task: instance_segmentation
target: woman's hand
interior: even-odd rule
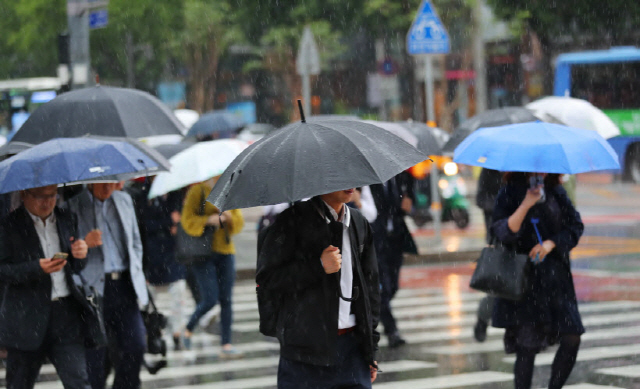
[[[543,185],[540,185],[539,187],[533,188],[528,189],[525,197],[522,203],[522,205],[526,207],[528,209],[532,207],[541,199],[542,195],[542,191]]]
[[[533,261],[535,263],[542,263],[545,258],[555,247],[555,243],[551,240],[545,240],[542,244],[538,244],[531,249],[529,256]]]
[[[208,226],[212,226],[218,228],[220,227],[221,217],[222,216],[218,213],[214,213],[208,217],[206,224]]]

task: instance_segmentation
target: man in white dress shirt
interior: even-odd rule
[[[33,388],[43,362],[47,358],[52,362],[66,389],[73,388],[89,389],[89,384],[86,369],[84,340],[80,303],[71,292],[71,272],[79,272],[84,265],[88,247],[82,239],[76,239],[77,220],[74,214],[56,207],[57,185],[45,187],[21,191],[23,205],[7,216],[0,224],[0,283],[3,287],[3,298],[0,308],[0,345],[7,348],[6,386],[10,389]],[[65,253],[67,258],[56,258],[57,253]]]
[[[273,224],[266,231],[260,246],[256,279],[258,286],[270,296],[279,296],[274,305],[279,307],[275,332],[281,345],[278,375],[278,388],[370,388],[377,375],[376,353],[379,335],[376,331],[379,314],[379,289],[377,263],[370,225],[359,211],[345,206],[352,198],[354,189],[321,195],[297,204],[281,213]]]

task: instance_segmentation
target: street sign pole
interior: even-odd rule
[[[318,50],[311,30],[308,26],[305,27],[298,51],[296,62],[297,73],[301,76],[302,80],[303,108],[305,112],[305,116],[310,117],[312,113],[311,108],[311,93],[310,76],[320,74],[320,59]]]
[[[448,34],[429,0],[423,0],[421,4],[417,15],[407,35],[407,51],[412,55],[424,55],[425,63],[425,78],[426,116],[428,122],[432,121],[435,122],[434,105],[434,94],[432,60],[432,54],[448,54],[450,44]],[[442,241],[441,225],[442,207],[439,197],[438,186],[439,177],[436,163],[432,161],[430,173],[431,193],[431,211],[433,220],[436,239],[438,243]]]
[[[302,79],[303,104],[305,115],[311,116],[311,96],[310,77],[311,76],[307,73],[301,75]]]

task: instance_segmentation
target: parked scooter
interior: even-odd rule
[[[438,187],[442,209],[441,221],[454,221],[458,228],[463,229],[467,227],[470,221],[469,210],[470,204],[466,197],[468,191],[464,180],[458,173],[458,166],[453,162],[445,162],[441,171],[439,168],[439,174]],[[415,187],[415,197],[414,210],[411,215],[416,225],[420,227],[433,220],[431,209],[431,181],[429,175],[424,178],[416,180]]]

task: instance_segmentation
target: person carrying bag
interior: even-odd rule
[[[585,332],[578,309],[569,256],[571,250],[577,245],[584,228],[580,215],[575,209],[561,185],[559,174],[529,173],[506,173],[505,178],[506,184],[498,194],[493,215],[492,231],[499,243],[512,247],[516,254],[527,256],[532,264],[528,278],[529,283],[520,299],[516,301],[497,297],[494,307],[492,321],[494,327],[505,328],[504,343],[506,353],[517,353],[514,368],[515,389],[526,389],[531,387],[536,354],[555,343],[560,344],[551,368],[550,389],[561,388],[569,377],[576,360],[581,335]]]

